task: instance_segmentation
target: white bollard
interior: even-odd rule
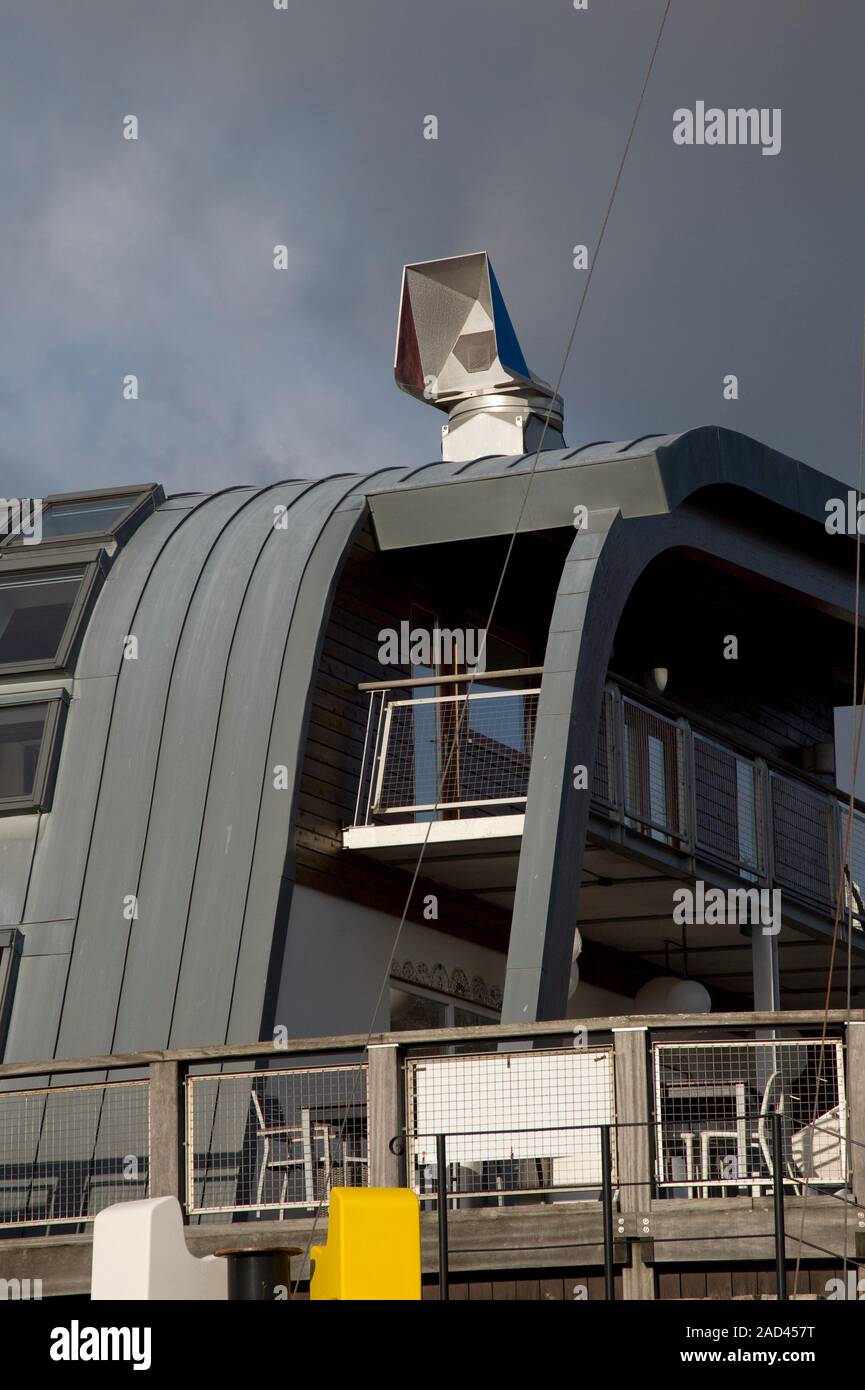
[[[180,1204],[174,1196],[118,1203],[100,1212],[94,1220],[91,1289],[91,1300],[227,1300],[227,1261],[216,1256],[194,1257],[187,1248]]]

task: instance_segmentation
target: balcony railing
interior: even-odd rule
[[[718,737],[659,710],[609,684],[605,691],[591,785],[593,815],[705,864],[713,864],[756,885],[780,889],[812,909],[830,911],[839,893],[857,928],[865,922],[865,813],[856,805],[845,862],[849,808],[838,792],[823,789],[758,757],[750,757]],[[436,678],[369,687],[369,712],[355,817],[355,827],[519,813],[525,808],[540,688],[523,684],[529,672],[494,672],[478,677],[470,690]],[[508,689],[504,684],[523,678],[522,688]]]
[[[858,1201],[865,1199],[865,1095],[854,1079],[865,1062],[865,1012],[833,1010],[754,1014],[648,1016],[473,1027],[303,1040],[278,1047],[265,1043],[110,1057],[0,1065],[0,1234],[85,1231],[105,1205],[151,1196],[176,1195],[193,1225],[240,1217],[302,1219],[327,1202],[332,1185],[411,1186],[426,1203],[436,1199],[436,1136],[447,1136],[448,1195],[459,1208],[499,1204],[511,1197],[596,1198],[602,1179],[602,1130],[613,1132],[612,1175],[622,1210],[647,1212],[649,1199],[765,1198],[775,1179],[771,1118],[781,1116],[783,1183],[794,1197],[810,1192],[844,1198],[856,1173]],[[105,1071],[109,1079],[94,1085],[76,1079]],[[795,1039],[775,1035],[791,1025],[800,1033]]]
[[[510,672],[478,675],[474,689],[460,690],[462,678],[426,679],[371,689],[364,756],[356,809],[355,825],[368,825],[395,820],[422,820],[499,814],[523,809],[526,802],[539,688],[487,688],[494,682],[513,678]]]
[[[841,1039],[783,1040],[764,1041],[657,1043],[653,1046],[656,1134],[656,1175],[659,1197],[722,1197],[765,1194],[773,1187],[772,1116],[777,1113],[781,1119],[785,1186],[802,1195],[806,1189],[836,1191],[846,1186],[848,1170],[844,1045]]]
[[[479,1197],[492,1194],[596,1190],[601,1186],[601,1128],[615,1124],[614,1049],[610,1044],[603,1046],[464,1055],[427,1057],[405,1060],[408,1181],[421,1196],[432,1191],[436,1160],[436,1135],[446,1134],[450,1193]]]
[[[332,1186],[364,1186],[367,1182],[367,1068],[361,1064],[189,1076],[187,1080],[186,1131],[186,1211],[193,1216],[247,1212],[284,1214],[291,1210],[313,1211],[319,1202],[326,1203]]]
[[[65,1226],[93,1220],[100,1210],[119,1201],[139,1199],[148,1196],[149,1162],[149,1080],[112,1079],[106,1083],[37,1087],[0,1093],[0,1225],[27,1227],[50,1225]]]

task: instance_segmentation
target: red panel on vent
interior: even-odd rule
[[[410,301],[408,286],[406,282],[401,309],[395,376],[399,385],[415,387],[423,391],[424,383],[424,375]]]

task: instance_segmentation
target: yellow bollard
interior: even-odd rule
[[[399,1188],[336,1188],[331,1189],[327,1243],[311,1249],[312,1272],[310,1287],[310,1300],[421,1300],[420,1212],[418,1199],[412,1191]]]

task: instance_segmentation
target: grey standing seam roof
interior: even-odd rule
[[[52,808],[43,814],[0,819],[0,925],[20,925],[26,939],[5,1059],[87,1055],[258,1038],[265,1023],[265,997],[279,963],[292,875],[292,818],[310,698],[331,597],[357,530],[370,512],[382,548],[507,533],[515,523],[534,458],[525,456],[350,474],[169,498],[136,531],[115,558],[96,603],[79,653]],[[714,428],[544,453],[538,463],[523,528],[568,526],[576,503],[584,503],[610,529],[613,516],[662,519],[707,485],[729,482],[820,521],[829,495],[844,495],[844,485],[739,435]],[[563,757],[571,711],[555,659],[563,631],[551,631],[540,713],[554,715]],[[549,831],[550,806],[536,806],[530,793],[523,854],[528,864]],[[586,599],[567,589],[573,567],[566,567],[556,613],[573,630]],[[288,768],[289,791],[275,789],[271,770],[279,763]],[[138,638],[138,659],[123,659],[125,636]],[[137,899],[137,919],[124,917],[124,899]],[[276,505],[285,506],[285,528],[273,526]]]
[[[363,514],[357,474],[186,498],[171,499],[143,524],[117,556],[98,599],[79,654],[52,809],[40,816],[14,817],[3,824],[3,922],[20,926],[27,938],[5,1059],[77,1055],[258,1037],[301,748],[301,732],[331,587]],[[277,762],[289,768],[289,790],[275,790],[271,770]],[[138,659],[124,660],[123,640],[137,637]],[[138,918],[127,921],[123,902],[131,895],[138,899]],[[284,526],[274,527],[275,506],[285,506]],[[50,936],[52,967],[41,952]]]

